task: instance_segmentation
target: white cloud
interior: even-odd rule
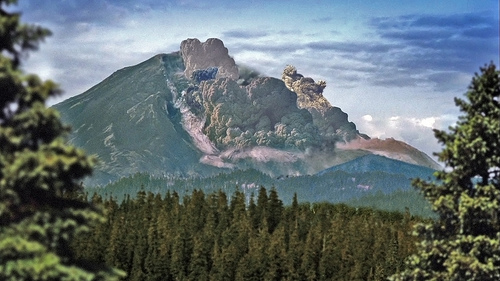
[[[367,122],[371,122],[373,119],[374,118],[370,115],[366,115],[362,116],[362,119]]]
[[[392,138],[403,141],[417,148],[437,160],[432,154],[442,150],[442,146],[437,141],[434,135],[433,129],[444,130],[455,123],[455,117],[450,115],[444,115],[421,117],[419,118],[403,116],[379,117],[374,117],[370,115],[365,115],[354,121],[360,131],[369,135],[370,137],[383,139],[392,137]]]
[[[420,119],[416,118],[409,118],[408,121],[412,123],[416,126],[420,126],[429,128],[434,129],[435,129],[434,124],[435,126],[438,117],[429,117]]]

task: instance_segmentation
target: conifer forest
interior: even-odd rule
[[[104,200],[97,193],[89,200],[106,210],[107,222],[97,225],[89,232],[76,238],[73,245],[78,258],[108,265],[124,270],[128,276],[122,280],[344,280],[383,280],[404,268],[404,258],[415,252],[416,237],[411,236],[412,227],[425,219],[412,216],[408,213],[379,211],[367,208],[356,208],[341,204],[319,203],[301,203],[295,196],[291,205],[284,206],[275,189],[261,187],[256,195],[248,198],[239,190],[229,195],[222,191],[206,194],[202,191],[196,190],[182,198],[175,192],[162,195],[141,191],[133,198],[127,195],[122,202],[116,202],[113,198]]]
[[[218,38],[210,38],[203,44],[197,39],[182,40],[180,51],[157,55],[137,65],[123,68],[85,92],[51,107],[50,103],[63,92],[57,83],[42,76],[63,73],[64,69],[46,68],[45,64],[63,65],[47,53],[78,67],[73,82],[87,78],[86,68],[95,71],[102,66],[87,59],[100,58],[102,49],[113,49],[120,44],[132,50],[134,45],[124,37],[95,32],[76,36],[85,42],[73,50],[66,45],[72,35],[70,20],[92,18],[95,11],[78,8],[81,3],[91,7],[118,7],[121,15],[112,17],[113,28],[130,28],[141,20],[118,21],[127,15],[121,5],[133,6],[129,13],[144,13],[147,9],[118,1],[53,1],[55,10],[45,0],[17,7],[19,0],[0,0],[0,281],[288,281],[455,280],[500,281],[500,72],[493,60],[475,72],[464,98],[454,98],[458,120],[443,131],[433,125],[454,116],[441,108],[424,119],[413,117],[400,124],[416,124],[431,130],[442,150],[434,154],[438,162],[402,141],[373,139],[358,130],[339,107],[332,106],[322,93],[327,82],[300,75],[293,66],[287,66],[281,80],[263,76],[246,67],[239,67]],[[484,38],[498,35],[498,19],[470,12],[451,15],[403,15],[393,18],[380,17],[371,19],[370,26],[386,32],[378,35],[401,41],[339,42],[319,41],[285,46],[294,56],[303,55],[310,50],[344,52],[351,48],[360,50],[348,59],[360,57],[362,64],[352,66],[353,71],[374,72],[395,76],[370,82],[376,87],[397,82],[398,98],[410,112],[417,107],[400,88],[404,83],[426,94],[427,84],[458,83],[467,72],[456,71],[455,64],[464,64],[463,60],[446,62],[446,52],[462,59],[455,50],[441,50],[424,59],[425,71],[419,73],[418,63],[432,45],[455,46],[458,38],[468,44],[477,41],[481,51],[489,49]],[[35,60],[39,74],[30,74],[23,60],[53,33],[42,26],[23,23],[20,10],[26,9],[37,15],[58,15],[51,26],[63,33],[63,49],[53,48]],[[224,37],[267,37],[272,33],[231,30]],[[390,103],[387,92],[374,99],[356,97],[356,103]],[[399,67],[378,67],[386,52]],[[380,125],[383,118],[365,113],[360,120]],[[292,32],[281,30],[282,36],[304,35],[297,20]],[[92,31],[90,23],[72,22],[77,30]],[[341,65],[324,69],[342,71],[342,78],[351,67]],[[406,118],[390,113],[390,127]],[[357,53],[377,53],[372,62]],[[98,36],[110,41],[90,47]],[[423,128],[402,128],[399,132],[418,132]],[[426,32],[433,36],[417,49]],[[274,52],[277,46],[252,45]],[[60,16],[66,8],[79,16]],[[66,48],[78,56],[66,58]],[[348,72],[347,79],[362,80]],[[108,17],[106,8],[96,14]],[[408,62],[401,58],[419,54]],[[409,133],[410,138],[419,138],[418,133]],[[317,23],[336,19],[328,16]],[[425,95],[423,100],[439,103]],[[455,33],[443,32],[453,26]]]

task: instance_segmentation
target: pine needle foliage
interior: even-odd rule
[[[493,63],[480,68],[481,73],[475,75],[466,94],[467,100],[456,98],[455,103],[464,114],[449,131],[435,131],[436,138],[444,145],[444,149],[438,154],[440,160],[445,163],[448,169],[435,173],[440,182],[429,183],[418,179],[414,183],[431,203],[433,209],[438,215],[438,219],[429,224],[420,224],[414,231],[422,240],[418,246],[419,251],[408,260],[408,269],[398,275],[393,276],[393,280],[500,280],[500,108],[499,104],[500,86],[499,72]]]
[[[52,33],[43,27],[20,23],[20,13],[12,11],[11,5],[17,4],[17,0],[0,0],[0,280],[117,280],[122,272],[81,260],[77,260],[71,249],[70,244],[75,235],[89,230],[93,224],[102,222],[104,218],[100,211],[88,203],[68,195],[77,193],[81,188],[79,181],[91,173],[94,160],[85,155],[83,151],[67,144],[65,140],[69,129],[61,123],[57,111],[45,106],[45,100],[61,92],[53,81],[43,81],[36,75],[24,73],[20,67],[21,62],[28,52],[38,49],[39,43]]]

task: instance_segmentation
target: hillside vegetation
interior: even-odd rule
[[[235,190],[230,199],[224,191],[206,194],[202,191],[196,190],[182,198],[175,192],[163,196],[149,192],[140,191],[135,200],[127,195],[121,204],[112,199],[103,201],[101,197],[96,195],[92,198],[93,202],[104,206],[108,214],[108,221],[98,226],[89,234],[80,236],[73,245],[80,258],[104,262],[125,270],[129,276],[123,280],[271,280],[384,280],[392,274],[402,270],[405,257],[414,252],[416,239],[409,234],[414,224],[423,220],[406,213],[387,212],[364,208],[353,208],[343,204],[335,205],[324,203],[299,203],[296,196],[291,205],[285,207],[274,188],[269,191],[262,187],[256,196],[251,196],[248,203],[244,193]]]
[[[96,193],[105,198],[114,197],[119,203],[129,194],[134,195],[141,191],[157,193],[163,196],[168,192],[176,192],[182,197],[190,194],[195,190],[201,190],[207,193],[216,192],[220,190],[231,193],[237,190],[245,194],[248,202],[251,195],[256,193],[260,186],[273,187],[279,192],[284,204],[291,205],[295,193],[304,202],[354,203],[358,206],[367,206],[385,210],[404,212],[407,208],[412,214],[428,217],[434,216],[429,205],[418,192],[411,187],[411,180],[402,174],[395,174],[377,171],[365,172],[348,172],[340,170],[315,175],[311,175],[291,177],[287,176],[273,177],[256,170],[240,170],[230,173],[223,173],[210,177],[192,177],[188,178],[171,176],[165,177],[155,177],[148,174],[136,174],[104,186],[89,187],[85,189],[91,194]]]

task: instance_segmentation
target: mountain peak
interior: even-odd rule
[[[206,69],[210,67],[217,67],[218,70],[216,78],[221,78],[225,77],[237,80],[239,76],[238,69],[233,58],[228,55],[228,50],[220,39],[214,38],[209,38],[203,43],[194,37],[181,42],[180,49],[182,57],[184,61],[185,67],[184,74],[189,79],[195,70]]]

